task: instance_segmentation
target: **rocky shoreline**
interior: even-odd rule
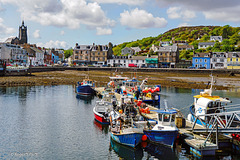
[[[28,86],[51,85],[76,85],[78,81],[80,81],[88,76],[95,81],[97,86],[105,86],[109,81],[109,76],[113,76],[117,74],[124,76],[132,77],[136,76],[140,81],[143,79],[148,78],[148,84],[151,85],[159,84],[169,87],[169,86],[183,88],[203,89],[207,87],[208,82],[210,81],[210,77],[208,73],[191,73],[159,72],[122,72],[100,71],[87,71],[65,70],[67,71],[62,71],[40,72],[34,73],[30,76],[12,76],[0,77],[0,87],[23,86]],[[215,89],[220,90],[225,90],[233,88],[240,88],[240,75],[231,76],[228,74],[219,74],[217,75],[212,75],[216,77],[216,83],[214,86]]]

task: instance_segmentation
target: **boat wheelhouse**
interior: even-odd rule
[[[158,123],[153,126],[151,126],[148,128],[143,130],[144,132],[144,133],[151,142],[156,143],[162,144],[168,146],[173,147],[174,141],[176,140],[178,133],[178,129],[175,124],[175,116],[177,113],[178,112],[174,109],[167,109],[163,110],[150,110],[157,113],[158,117],[157,122]]]

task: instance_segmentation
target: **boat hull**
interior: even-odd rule
[[[144,135],[140,133],[136,133],[122,134],[118,134],[111,132],[111,138],[115,141],[121,144],[135,148],[138,144],[140,144],[142,136]]]
[[[173,147],[174,141],[176,140],[178,133],[178,131],[162,131],[148,130],[144,130],[144,133],[148,138],[151,142],[158,143],[172,147]]]
[[[93,113],[94,111],[94,116],[96,121],[102,124],[110,124],[110,122],[108,118],[102,115],[102,114],[95,111],[95,107],[94,106]]]
[[[88,85],[83,85],[85,86],[77,86],[76,88],[77,94],[84,95],[92,95],[96,92],[95,91],[92,87]]]

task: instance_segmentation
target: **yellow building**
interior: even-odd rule
[[[227,69],[240,69],[240,52],[230,52],[228,53],[227,64]]]

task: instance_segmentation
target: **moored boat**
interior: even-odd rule
[[[204,91],[199,94],[194,96],[194,102],[190,107],[190,113],[188,116],[188,120],[192,122],[196,121],[197,124],[202,125],[206,125],[208,122],[210,120],[208,115],[216,113],[222,113],[227,111],[227,108],[229,108],[227,105],[232,102],[227,98],[224,98],[216,95],[212,95],[213,76],[212,75],[211,85],[210,89],[204,89]],[[198,115],[199,118],[195,119]],[[231,107],[232,109],[234,108],[232,107]],[[224,120],[225,116],[223,119]]]
[[[123,113],[122,117],[121,114],[115,111],[112,111],[111,114],[110,118],[111,134],[111,138],[115,141],[121,144],[135,148],[136,146],[140,144],[142,136],[143,136],[143,128],[141,127],[136,127],[138,126],[134,125],[132,115],[129,111]],[[125,114],[128,113],[128,115]]]
[[[117,105],[117,100],[115,96],[114,92],[108,91],[106,90],[103,95],[103,97],[101,101],[96,101],[96,104],[94,108],[93,109],[94,116],[96,121],[98,121],[100,123],[105,124],[109,124],[110,122],[109,116],[111,111],[113,110],[113,107]]]
[[[174,109],[170,109],[166,108],[163,110],[150,110],[157,113],[158,117],[157,122],[158,123],[153,126],[151,124],[148,128],[143,130],[144,132],[144,133],[151,142],[158,143],[168,146],[173,147],[174,141],[176,140],[178,133],[178,129],[175,124],[175,116],[177,113],[178,112]]]
[[[94,116],[96,121],[97,121],[103,124],[108,124],[110,123],[109,118],[109,114],[111,107],[112,109],[112,104],[108,102],[101,101],[97,101],[96,104],[96,105],[93,109]]]
[[[80,83],[79,81],[77,84],[76,90],[77,94],[84,95],[91,95],[95,94],[95,89],[94,91],[95,83],[94,84],[93,80],[89,79],[85,79]]]

